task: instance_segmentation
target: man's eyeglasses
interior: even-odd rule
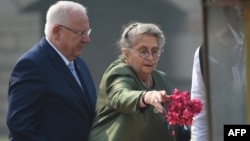
[[[81,31],[75,30],[65,26],[61,25],[59,25],[59,26],[71,31],[77,35],[79,36],[88,35],[89,36],[91,32],[91,29],[89,29],[86,31]]]
[[[145,59],[151,54],[152,55],[154,59],[158,59],[161,54],[163,51],[162,49],[154,49],[150,51],[146,49],[137,50],[130,48],[128,48],[128,49],[133,51],[139,53],[139,57],[143,58],[141,59]]]

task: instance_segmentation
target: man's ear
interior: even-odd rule
[[[53,35],[56,39],[57,41],[60,37],[60,33],[61,31],[60,30],[60,26],[54,26],[52,29],[52,33]]]

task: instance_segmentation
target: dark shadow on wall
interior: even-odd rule
[[[171,38],[175,38],[175,36],[179,31],[183,30],[185,18],[186,17],[185,12],[180,9],[171,3],[167,0],[81,0],[77,0],[87,7],[90,23],[92,29],[91,38],[91,43],[87,46],[84,49],[82,56],[86,61],[89,66],[93,76],[95,82],[97,87],[99,86],[99,82],[102,76],[102,74],[110,63],[119,56],[119,51],[117,48],[116,43],[121,33],[121,26],[128,23],[129,21],[152,22],[160,25],[165,34],[167,38],[167,43],[164,51],[169,53],[163,53],[158,64],[158,69],[163,70],[171,76],[171,74],[175,73],[174,70],[171,70],[171,65],[173,65],[173,59],[176,56],[172,56],[171,53],[175,48]],[[57,0],[39,0],[26,7],[21,7],[21,12],[37,12],[41,13],[41,36],[43,35],[43,31],[45,20],[45,15],[47,10],[49,6]],[[182,83],[176,83],[177,87],[183,87],[177,85],[191,85],[184,81]]]

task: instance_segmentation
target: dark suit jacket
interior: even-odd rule
[[[39,43],[38,43],[20,58],[14,67],[10,77],[8,95],[9,105],[7,119],[7,123],[10,133],[10,141],[86,141],[87,139],[92,122],[95,115],[96,93],[95,86],[89,71],[84,61],[77,57],[74,62],[76,70],[84,88],[84,92],[80,87],[63,60],[59,55],[43,37]]]

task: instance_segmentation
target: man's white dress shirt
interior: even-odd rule
[[[203,105],[202,110],[199,114],[194,117],[193,122],[191,128],[191,141],[208,141],[208,122],[207,114],[206,99],[204,83],[202,76],[200,62],[199,55],[199,51],[200,47],[196,49],[194,56],[193,65],[192,76],[191,95],[191,99],[197,98],[197,99],[201,100],[202,104]]]

